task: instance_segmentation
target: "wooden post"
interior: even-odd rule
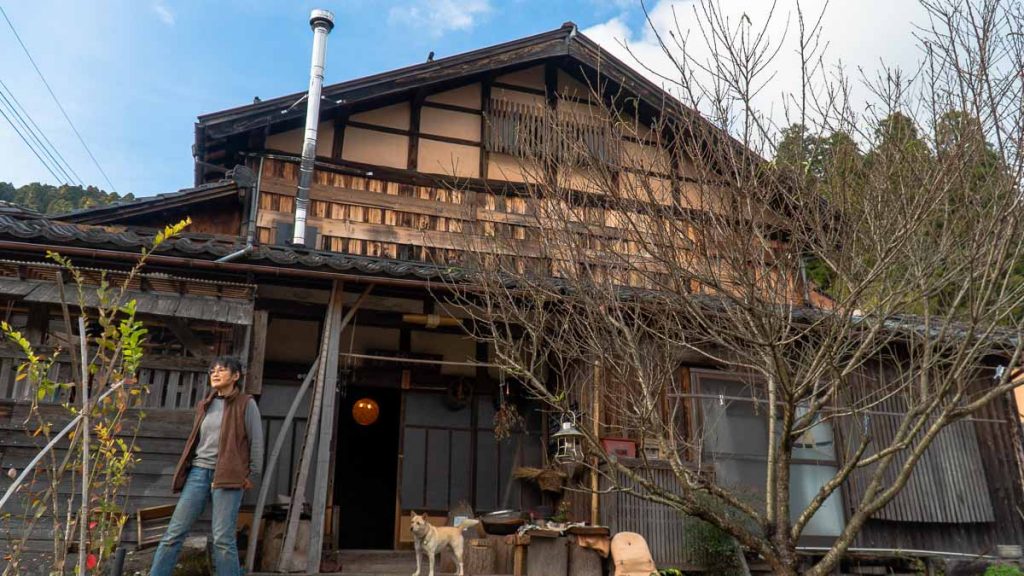
[[[252,572],[254,567],[256,548],[260,533],[260,526],[264,507],[270,483],[267,479],[267,473],[276,469],[277,461],[284,444],[284,440],[291,425],[298,408],[308,388],[318,371],[320,358],[316,358],[295,396],[293,402],[282,424],[281,430],[276,438],[274,446],[266,463],[259,494],[254,514],[250,539],[246,555],[246,567],[248,572]]]
[[[328,482],[326,490],[327,500],[324,508],[331,511],[328,534],[331,534],[331,548],[336,549],[339,543],[340,523],[339,519],[340,515],[339,507],[335,505],[334,498],[335,473],[336,465],[339,421],[334,419],[329,452],[330,456]],[[354,317],[374,288],[376,284],[368,284],[360,296],[349,309],[341,320],[340,325],[337,330],[338,342],[337,348],[340,353],[342,344],[340,339],[344,330]],[[336,355],[340,360],[340,354]]]
[[[426,94],[421,90],[415,94],[410,103],[410,125],[408,141],[407,170],[418,170],[418,157],[420,126],[420,121],[422,106]]]
[[[318,464],[312,511],[311,531],[307,561],[308,572],[318,573],[322,549],[324,517],[328,490],[333,472],[330,468],[333,431],[334,405],[341,333],[373,289],[373,284],[369,285],[345,315],[341,316],[343,305],[343,288],[341,282],[335,280],[327,311],[316,373],[316,385],[300,461],[298,475],[289,508],[286,533],[278,566],[280,572],[290,566],[295,546],[295,541],[313,450],[319,436]],[[247,560],[251,568],[251,560]]]
[[[335,315],[340,315],[340,310],[334,310],[336,302],[340,301],[334,294],[341,289],[337,280],[334,285],[321,340],[320,359],[308,423],[300,459],[298,472],[289,507],[286,531],[278,567],[278,571],[285,572],[290,568],[302,509],[304,503],[306,486],[320,425],[326,368],[329,355],[336,355],[338,351],[330,349],[331,337],[330,330],[336,325],[329,320]],[[319,561],[319,548],[316,557]]]
[[[90,473],[90,436],[88,366],[88,355],[85,320],[84,316],[79,316],[78,323],[80,336],[79,340],[80,346],[82,390],[81,402],[82,425],[81,429],[82,449],[82,481],[80,510],[78,520],[79,535],[78,566],[78,574],[86,575],[87,539],[87,527],[89,523],[88,513],[90,500],[89,495]]]
[[[320,431],[317,454],[317,474],[315,479],[309,545],[306,570],[310,573],[319,572],[322,550],[324,520],[327,503],[327,494],[334,471],[330,469],[332,441],[334,429],[335,403],[342,322],[343,294],[342,283],[335,280],[328,311],[326,331],[327,341],[326,355],[323,362],[324,370]]]
[[[602,377],[600,363],[596,363],[594,367],[593,384],[592,413],[593,427],[592,431],[595,439],[600,439],[601,405],[601,381]],[[600,521],[599,498],[599,478],[597,469],[598,461],[596,457],[591,462],[592,468],[590,477],[591,499],[591,525],[598,525]]]
[[[267,336],[268,320],[269,314],[267,310],[255,310],[253,316],[252,335],[250,356],[245,386],[247,394],[261,394]]]

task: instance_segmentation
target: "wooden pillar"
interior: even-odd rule
[[[325,514],[328,503],[328,490],[333,484],[332,454],[335,413],[335,402],[342,322],[343,288],[341,281],[335,281],[328,310],[326,334],[327,342],[323,364],[324,369],[323,392],[317,459],[317,474],[315,482],[310,533],[311,537],[307,559],[307,572],[313,573],[319,572],[323,539]]]
[[[309,473],[318,437],[326,428],[329,447],[331,423],[322,421],[324,399],[329,377],[330,383],[331,418],[333,419],[333,394],[337,371],[338,335],[332,335],[340,325],[341,305],[341,284],[335,280],[323,327],[320,348],[320,359],[305,437],[302,447],[298,470],[289,508],[286,531],[277,571],[289,571],[292,567],[292,562]],[[316,563],[313,572],[318,572],[322,539],[323,511],[322,507],[319,511],[319,527],[312,533],[308,548],[307,566]],[[317,525],[317,495],[321,490],[326,496],[326,464],[317,469],[318,475],[314,490],[313,518],[311,528]],[[318,451],[316,460],[321,461],[321,455]]]
[[[479,175],[482,180],[486,181],[488,178],[488,170],[489,128],[488,124],[490,120],[488,116],[490,105],[492,76],[486,76],[481,81],[481,123],[480,142],[481,140]]]
[[[426,94],[422,91],[418,91],[411,101],[410,120],[410,128],[408,140],[408,149],[407,168],[410,170],[418,170],[418,149],[420,130],[420,121],[422,104]]]
[[[48,331],[49,317],[49,309],[47,304],[31,304],[28,309],[27,325],[25,332],[25,336],[33,346],[40,346],[43,342]]]
[[[601,421],[601,413],[602,371],[600,363],[596,363],[594,367],[592,405],[591,409],[592,413],[593,426],[592,431],[595,439],[600,439]],[[597,469],[598,461],[595,456],[591,461],[592,468],[590,477],[591,499],[590,521],[591,525],[598,525],[600,520],[599,499],[599,477]]]
[[[267,310],[256,310],[253,315],[251,346],[245,387],[247,393],[258,395],[262,393],[262,385],[269,314]]]
[[[547,61],[544,66],[544,75],[546,102],[550,113],[554,115],[558,105],[557,92],[558,66],[552,61]],[[545,163],[544,170],[547,184],[553,187],[557,186],[558,182],[558,175],[560,158],[554,158],[549,155],[545,155],[544,159]],[[557,151],[563,148],[559,142],[557,146],[552,147],[553,142],[548,142],[548,149]],[[554,137],[553,134],[547,137]]]
[[[344,110],[336,119],[334,125],[334,130],[331,154],[331,158],[338,160],[342,158],[344,142],[345,127],[348,119],[348,112]]]

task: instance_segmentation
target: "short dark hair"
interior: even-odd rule
[[[242,362],[237,357],[226,355],[222,355],[213,359],[210,365],[210,369],[219,366],[223,367],[234,373],[243,374]]]

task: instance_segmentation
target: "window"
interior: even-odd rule
[[[487,149],[491,152],[508,154],[516,157],[534,159],[548,159],[575,166],[584,166],[595,161],[610,164],[616,164],[619,154],[617,142],[620,138],[608,122],[586,114],[552,110],[540,104],[526,104],[500,99],[491,99],[488,115]]]
[[[693,371],[694,386],[698,395],[703,439],[702,457],[714,465],[716,481],[753,500],[762,501],[766,478],[768,443],[768,421],[766,401],[760,388],[725,374],[703,371]],[[803,511],[817,492],[837,471],[836,454],[832,429],[829,423],[820,423],[802,433],[794,450],[791,469],[790,504],[794,519]],[[836,491],[826,501],[805,528],[803,536],[837,536],[841,531],[844,521],[840,494]]]

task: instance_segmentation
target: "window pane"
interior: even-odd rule
[[[793,457],[797,459],[805,459],[835,461],[834,439],[832,426],[830,422],[820,422],[805,431],[797,437],[794,446]],[[803,408],[797,408],[797,418],[803,417],[807,410]]]
[[[715,480],[717,484],[735,491],[738,494],[745,494],[756,500],[764,498],[756,495],[764,494],[766,479],[766,463],[762,461],[737,460],[725,458],[718,458],[713,461],[715,472]]]
[[[824,484],[836,474],[836,468],[831,466],[805,465],[792,465],[791,470],[791,481],[790,502],[792,517],[794,521],[806,507]],[[844,521],[839,490],[830,495],[812,518],[802,534],[809,536],[838,536],[841,532]]]
[[[751,401],[735,399],[752,398],[750,387],[740,382],[707,378],[700,378],[700,391],[703,396],[702,405],[704,412],[703,434],[706,452],[722,453],[751,456],[766,456],[768,443],[766,422],[764,408]]]

